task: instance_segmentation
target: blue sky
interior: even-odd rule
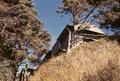
[[[60,5],[62,1],[63,0],[34,0],[34,2],[37,12],[38,16],[37,14],[37,18],[41,20],[44,24],[46,28],[51,34],[53,38],[53,43],[55,41],[64,28],[67,24],[70,24],[70,18],[68,16],[60,17],[60,15],[56,13],[56,11],[58,7],[58,5]]]

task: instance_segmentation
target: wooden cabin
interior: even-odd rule
[[[70,51],[71,48],[76,47],[74,46],[81,44],[79,43],[87,42],[96,41],[101,38],[104,38],[102,37],[106,36],[104,32],[102,32],[99,28],[94,25],[92,25],[88,23],[87,24],[83,24],[85,25],[81,27],[83,28],[81,29],[78,28],[81,26],[80,24],[74,26],[68,25],[66,26],[58,38],[52,49],[52,54],[55,54],[61,51],[63,52],[67,52]]]

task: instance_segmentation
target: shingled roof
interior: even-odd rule
[[[86,30],[98,33],[103,34],[105,34],[102,30],[94,25],[91,24],[87,22],[88,23],[86,23],[83,25],[81,30]],[[78,28],[82,25],[80,24],[79,24],[75,26],[75,29],[78,30]],[[79,31],[80,31],[80,30],[79,29]]]

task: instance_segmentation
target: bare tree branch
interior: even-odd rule
[[[95,10],[98,6],[98,5],[92,9],[85,18],[83,22],[81,24],[78,29],[82,29],[81,28],[88,18]]]

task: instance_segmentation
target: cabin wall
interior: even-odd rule
[[[73,33],[72,31],[72,37],[71,44],[71,48],[73,48],[81,44],[81,43],[88,42],[96,41],[106,36],[103,34],[99,34],[101,33],[94,32],[87,30],[83,30],[81,31]]]
[[[58,39],[52,49],[52,54],[56,54],[57,53],[59,49],[61,49],[60,39],[59,41]]]
[[[63,38],[60,39],[61,49],[63,49],[67,51],[68,49],[69,38],[69,34],[67,33],[66,33]]]
[[[62,50],[67,51],[68,51],[69,38],[69,34],[68,30],[67,30],[63,32],[56,42],[52,49],[52,54],[55,54],[59,52],[60,51],[64,51]]]
[[[83,36],[79,35],[76,33],[72,33],[72,34],[71,47],[72,48],[73,48],[81,43],[83,43]]]

